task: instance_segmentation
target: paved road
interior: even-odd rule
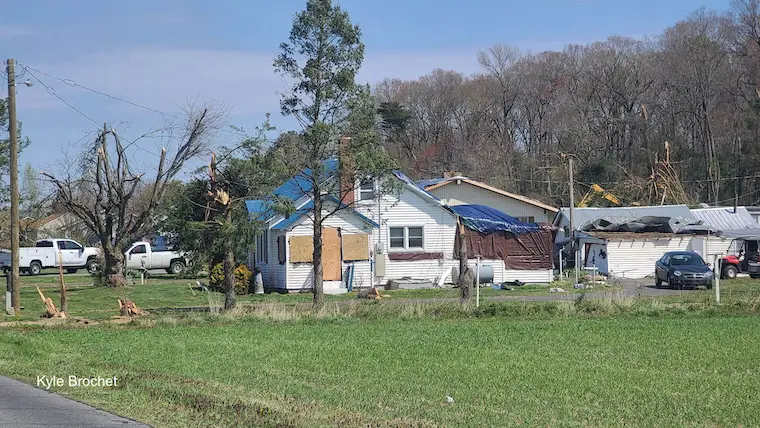
[[[109,427],[148,428],[149,426],[105,412],[83,404],[9,378],[0,376],[0,427],[28,428],[53,427]]]

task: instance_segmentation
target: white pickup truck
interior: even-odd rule
[[[154,247],[148,242],[135,242],[125,253],[126,267],[129,269],[163,269],[172,274],[180,274],[185,267],[188,261],[178,252],[167,249],[158,249]]]
[[[67,239],[43,239],[36,242],[34,247],[21,247],[19,250],[19,269],[32,275],[37,275],[45,268],[54,268],[59,266],[59,259],[62,260],[62,266],[69,273],[74,273],[79,269],[85,268],[91,272],[97,269],[97,264],[96,259],[100,253],[99,248],[89,247],[84,247],[75,241]]]

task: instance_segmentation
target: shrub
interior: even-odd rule
[[[235,291],[236,295],[243,295],[248,294],[250,281],[252,274],[251,270],[246,266],[241,264],[234,270],[235,282]],[[214,290],[223,292],[225,279],[223,263],[218,263],[211,269],[209,283]]]

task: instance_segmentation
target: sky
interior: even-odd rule
[[[17,86],[17,109],[24,133],[33,143],[21,154],[21,164],[31,163],[36,170],[61,171],[65,152],[74,156],[105,121],[128,140],[165,127],[191,101],[217,101],[227,106],[227,123],[252,132],[271,112],[271,121],[281,133],[295,127],[295,123],[279,114],[279,94],[287,88],[287,81],[275,74],[272,64],[280,43],[287,39],[294,15],[305,6],[305,0],[133,0],[125,2],[84,0],[31,0],[8,2],[0,16],[0,57],[16,59],[20,83],[30,78],[35,86]],[[439,67],[469,74],[479,72],[475,53],[500,42],[535,52],[558,49],[569,43],[587,43],[618,35],[638,38],[658,33],[699,8],[727,11],[731,0],[339,0],[340,4],[361,28],[366,49],[364,65],[357,79],[364,83],[376,83],[385,78],[416,79]],[[161,146],[173,147],[172,141],[153,134],[137,142],[130,153],[144,170],[154,165]],[[218,140],[231,144],[240,137],[234,132],[218,132]],[[0,84],[0,96],[7,96],[7,87]],[[138,107],[112,98],[116,97],[153,110]],[[110,97],[92,92],[75,85],[87,87]]]

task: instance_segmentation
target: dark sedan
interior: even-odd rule
[[[656,285],[659,289],[664,281],[672,288],[676,288],[681,289],[687,286],[691,287],[704,286],[708,289],[712,288],[713,273],[711,267],[705,263],[701,256],[695,252],[685,251],[667,252],[661,259],[657,261],[655,267]]]

